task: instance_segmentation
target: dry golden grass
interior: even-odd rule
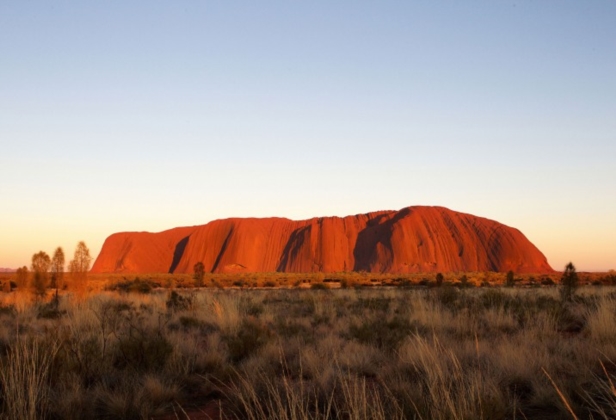
[[[8,418],[31,420],[46,416],[48,410],[50,391],[47,383],[49,378],[52,362],[58,349],[57,341],[48,342],[44,344],[33,337],[23,337],[18,335],[15,340],[14,345],[9,348],[0,368],[0,379],[2,383],[4,411]]]
[[[223,418],[250,419],[527,419],[615,418],[616,414],[616,288],[587,286],[581,289],[572,302],[560,302],[558,287],[533,288],[379,287],[314,289],[292,286],[328,279],[287,275],[288,289],[204,288],[167,289],[146,287],[143,279],[155,283],[169,278],[163,275],[158,279],[143,277],[136,282],[120,278],[95,278],[87,294],[80,296],[64,290],[56,303],[51,294],[45,299],[34,299],[29,292],[0,293],[0,348],[1,414],[3,418],[103,419],[112,418],[182,418],[182,412],[198,413],[215,404]],[[360,273],[348,278],[354,281],[372,276]],[[235,277],[218,279],[219,284],[238,281]]]

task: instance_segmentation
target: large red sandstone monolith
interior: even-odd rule
[[[438,207],[415,206],[396,211],[383,211],[344,217],[326,217],[297,221],[281,218],[234,218],[214,221],[202,226],[177,228],[157,233],[138,232],[116,233],[108,237],[93,267],[92,272],[118,273],[191,273],[195,263],[202,261],[209,272],[329,272],[358,271],[394,273],[472,271],[513,271],[517,273],[544,273],[553,271],[543,254],[518,230],[491,220]]]

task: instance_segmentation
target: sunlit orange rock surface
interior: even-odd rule
[[[359,271],[397,273],[469,271],[513,271],[517,273],[543,273],[552,271],[544,255],[518,230],[491,220],[438,207],[413,206],[397,211],[382,211],[344,217],[326,217],[297,221],[281,218],[233,218],[213,221],[201,226],[176,228],[158,233],[136,232],[116,233],[107,238],[91,271],[99,273],[191,273],[196,262],[202,261],[209,272],[326,272]]]

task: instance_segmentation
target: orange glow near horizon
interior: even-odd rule
[[[10,241],[0,240],[0,268],[15,269],[24,265],[29,267],[32,255],[41,250],[51,255],[57,246],[62,246],[68,263],[79,240],[84,240],[90,249],[92,257],[96,258],[107,236],[118,231],[127,231],[144,230],[156,232],[172,228],[177,226],[152,223],[153,228],[142,228],[133,220],[138,228],[132,230],[127,224],[118,224],[115,228],[113,223],[108,222],[108,226],[101,226],[96,231],[91,230],[84,236],[85,226],[80,226],[68,229],[56,224],[32,225],[30,230],[24,233],[19,223],[3,228],[7,236],[15,239]],[[583,232],[570,232],[565,241],[560,233],[547,229],[545,226],[537,231],[520,229],[530,241],[542,251],[552,268],[560,272],[568,262],[572,261],[579,271],[604,272],[616,268],[615,258],[616,246],[606,232],[600,233],[600,230]],[[184,227],[201,223],[185,223]],[[299,216],[294,219],[307,218]]]

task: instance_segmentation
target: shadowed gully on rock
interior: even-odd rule
[[[397,211],[382,211],[344,217],[326,217],[297,221],[281,218],[233,218],[213,221],[201,226],[176,228],[158,233],[138,232],[116,233],[107,238],[91,271],[99,273],[191,273],[196,262],[203,262],[208,272],[328,272],[359,271],[391,273],[471,271],[514,271],[518,273],[544,273],[553,271],[543,254],[518,230],[491,220],[439,207],[413,206]]]

